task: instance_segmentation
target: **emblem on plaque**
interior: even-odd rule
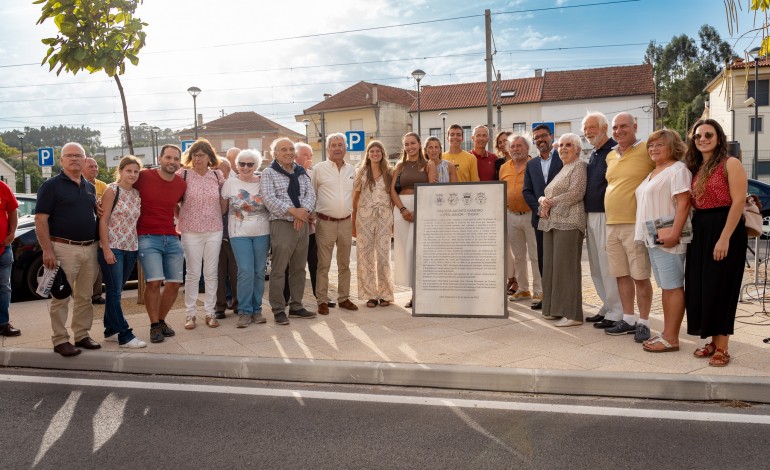
[[[472,201],[472,193],[468,192],[467,193],[463,193],[463,201],[465,205],[470,205],[470,204]]]
[[[435,205],[439,206],[443,205],[444,199],[443,201],[444,195],[439,193],[435,195]]]
[[[487,198],[485,192],[481,192],[477,194],[476,199],[477,203],[481,205],[485,204],[487,200]]]
[[[457,204],[459,201],[458,195],[455,193],[450,193],[448,200],[448,201],[452,206],[457,205]]]

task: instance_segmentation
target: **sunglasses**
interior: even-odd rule
[[[253,162],[240,162],[237,164],[241,167],[252,167],[256,164]]]
[[[704,137],[708,140],[710,140],[716,135],[712,132],[705,132],[703,135],[699,133],[697,133],[693,135],[693,139],[697,141]]]

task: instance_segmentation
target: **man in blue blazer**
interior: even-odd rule
[[[525,171],[523,194],[525,201],[532,211],[532,224],[535,230],[538,255],[538,265],[541,275],[543,270],[543,233],[538,228],[539,219],[538,212],[538,199],[543,196],[545,188],[559,172],[563,165],[556,149],[553,148],[553,137],[549,127],[543,123],[533,128],[533,141],[538,150],[539,155],[528,162]],[[532,309],[538,310],[542,308],[542,298],[538,299],[533,298]]]

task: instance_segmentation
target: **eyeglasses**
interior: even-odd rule
[[[712,132],[704,132],[706,133],[702,134],[697,133],[693,135],[693,139],[696,141],[701,140],[704,136],[706,140],[710,140],[716,135]]]
[[[647,148],[650,149],[659,149],[667,146],[666,145],[664,142],[656,142],[648,144]]]
[[[237,164],[241,167],[252,167],[256,164],[253,162],[240,162]]]
[[[546,138],[551,135],[548,133],[544,133],[537,135],[533,136],[533,140],[537,141],[538,140],[542,140]]]
[[[190,156],[193,158],[207,158],[209,157],[208,154],[201,152],[199,153],[195,153]]]
[[[62,158],[83,158],[86,156],[82,154],[65,154],[61,156],[63,157]]]

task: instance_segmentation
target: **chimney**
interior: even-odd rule
[[[197,117],[197,126],[201,126],[203,123],[203,118],[202,114],[198,114]]]
[[[543,73],[542,69],[538,68],[539,69],[535,69],[535,77],[542,77]]]
[[[378,89],[376,84],[373,84],[372,87],[372,104],[376,105],[378,102]]]
[[[333,94],[326,93],[322,96],[324,96],[324,100],[329,99],[332,95]]]

